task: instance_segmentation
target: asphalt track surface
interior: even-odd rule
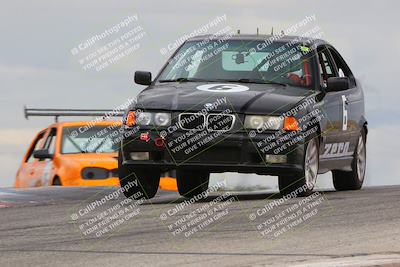
[[[103,188],[80,188],[0,189],[0,266],[232,266],[400,266],[400,186],[368,188],[359,191],[337,192],[329,191],[319,192],[311,198],[297,198],[279,202],[279,194],[260,192],[233,193],[215,192],[206,198],[193,204],[188,204],[174,192],[160,191],[152,201],[123,203],[125,197],[111,198],[92,210],[85,209],[88,205],[113,193],[117,189]],[[262,222],[269,228],[261,228]],[[298,212],[297,207],[304,213]],[[272,225],[277,227],[274,231]]]

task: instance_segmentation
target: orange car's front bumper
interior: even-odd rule
[[[120,186],[120,183],[118,178],[114,177],[102,180],[90,180],[78,179],[74,181],[74,184],[67,184],[64,186]],[[171,177],[163,177],[160,179],[160,183],[159,188],[163,190],[176,191],[177,191],[177,188],[176,179]]]

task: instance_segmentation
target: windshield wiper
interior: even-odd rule
[[[265,84],[272,84],[284,86],[287,86],[287,84],[278,82],[276,82],[269,80],[258,79],[254,79],[242,78],[244,79],[230,80],[225,80],[221,79],[217,81],[230,82],[247,83]]]
[[[235,80],[235,79],[229,80],[231,79],[214,79],[210,80],[193,78],[185,78],[181,77],[181,78],[166,80],[159,80],[160,83],[169,82],[229,82],[248,83],[267,84],[274,84],[283,86],[287,86],[287,84],[272,81],[268,80],[258,79],[250,79],[244,78]]]
[[[162,83],[167,82],[203,82],[207,81],[203,79],[189,78],[182,77],[174,79],[159,80],[158,82]]]

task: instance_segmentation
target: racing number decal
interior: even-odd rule
[[[345,131],[347,130],[348,114],[348,110],[346,109],[347,103],[347,99],[345,95],[342,95],[342,130]]]
[[[241,85],[235,84],[205,84],[207,85],[202,85],[195,87],[199,90],[211,92],[228,93],[241,92],[249,90],[249,87]]]
[[[339,143],[333,143],[325,144],[324,148],[325,150],[323,155],[321,155],[321,158],[333,158],[345,156],[349,156],[353,154],[353,152],[349,152],[350,142],[341,142]]]

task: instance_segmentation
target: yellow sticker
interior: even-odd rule
[[[300,46],[300,50],[303,52],[309,52],[310,50],[310,48],[305,46]]]

